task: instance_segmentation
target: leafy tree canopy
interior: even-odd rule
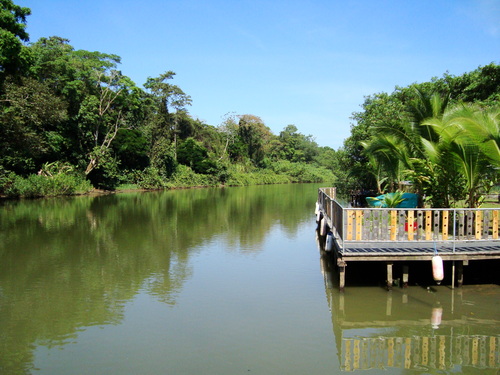
[[[31,13],[30,9],[16,5],[10,0],[0,0],[0,81],[4,78],[5,74],[14,74],[21,71],[27,65],[29,58],[27,51],[22,42],[26,42],[30,39],[26,29],[26,19]]]

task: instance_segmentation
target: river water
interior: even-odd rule
[[[384,290],[384,275],[374,267],[348,268],[347,289],[340,294],[336,287],[336,271],[329,256],[320,251],[315,238],[314,205],[319,185],[304,184],[214,189],[201,189],[3,202],[0,211],[0,374],[343,374],[497,374],[500,364],[500,286],[495,284],[466,285],[460,289],[414,282],[406,289]],[[356,273],[365,276],[362,283],[356,283]]]

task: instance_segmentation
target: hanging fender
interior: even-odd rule
[[[441,257],[438,255],[434,255],[432,259],[432,265],[433,277],[439,286],[444,277],[443,261]]]

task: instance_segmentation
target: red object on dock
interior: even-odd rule
[[[417,222],[416,220],[413,224],[413,228],[414,232],[416,230],[418,226]],[[405,223],[405,230],[407,233],[408,229],[408,223]]]

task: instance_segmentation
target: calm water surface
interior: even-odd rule
[[[317,196],[317,185],[282,185],[276,186],[175,191],[13,202],[3,202],[0,211],[0,374],[325,374],[351,373],[368,374],[497,374],[500,362],[500,288],[497,284],[467,285],[460,290],[434,285],[412,286],[387,292],[381,287],[384,275],[369,269],[347,269],[352,272],[374,273],[373,282],[360,286],[348,286],[343,295],[335,287],[335,271],[328,256],[319,251],[315,238],[314,204]]]

